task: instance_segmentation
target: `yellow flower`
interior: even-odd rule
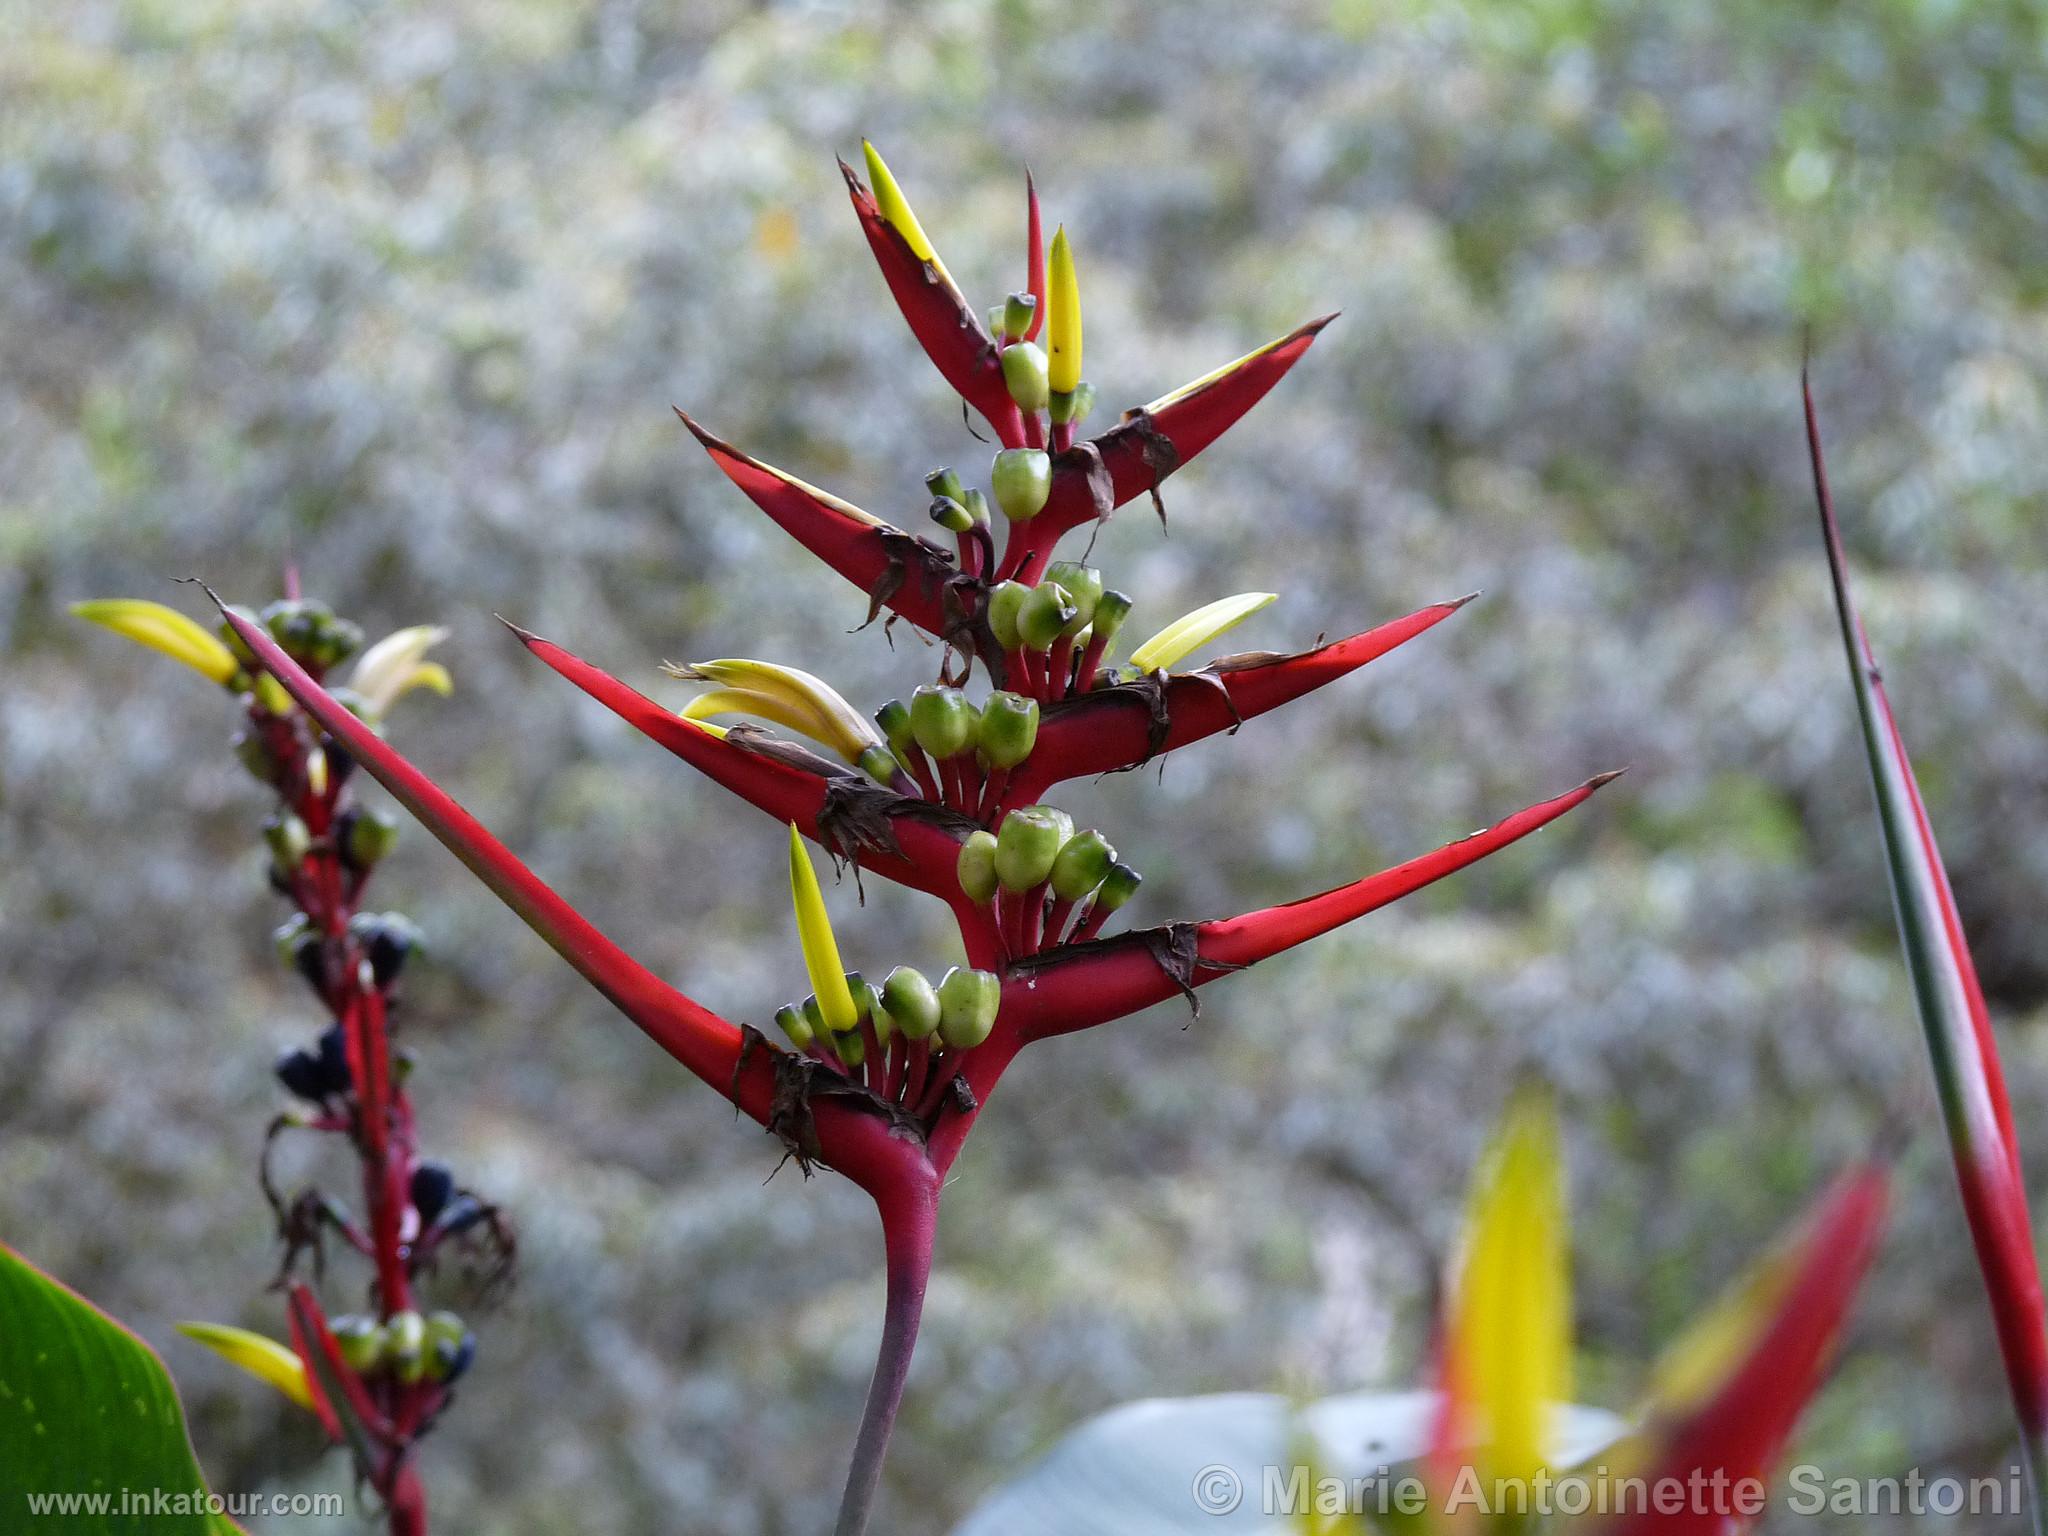
[[[369,718],[378,720],[406,693],[422,687],[445,697],[452,692],[452,680],[444,666],[424,659],[426,651],[448,638],[449,631],[441,626],[419,625],[398,630],[378,641],[363,653],[352,670],[347,686],[361,698]]]
[[[233,1326],[197,1322],[177,1323],[178,1332],[208,1347],[230,1363],[273,1386],[301,1408],[312,1409],[313,1401],[302,1362],[292,1350],[265,1336]]]
[[[239,675],[240,667],[231,651],[219,639],[183,613],[161,604],[140,599],[100,599],[74,603],[69,610],[73,615],[101,625],[188,666],[217,683],[228,686]]]
[[[845,1034],[857,1027],[858,1017],[814,867],[796,825],[790,824],[789,864],[793,902],[805,965],[824,1022],[834,1034]]]
[[[1082,328],[1077,282],[1069,243],[1062,224],[1056,232],[1050,248],[1047,283],[1049,362],[1049,388],[1057,394],[1071,394],[1081,382],[1082,350]]]
[[[1177,619],[1139,646],[1132,654],[1131,662],[1146,673],[1170,667],[1183,658],[1276,600],[1277,593],[1245,593],[1215,601]]]

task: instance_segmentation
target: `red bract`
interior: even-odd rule
[[[1110,771],[1227,729],[1342,676],[1438,623],[1460,604],[1440,604],[1297,657],[1237,656],[1180,676],[1170,666],[1264,606],[1270,594],[1247,594],[1199,609],[1138,648],[1127,670],[1104,665],[1131,600],[1080,563],[1044,564],[1058,535],[1156,486],[1259,400],[1313,341],[1319,321],[1142,410],[1091,443],[1065,447],[1094,397],[1082,378],[1077,266],[1064,233],[1047,274],[1033,187],[1026,285],[981,328],[879,158],[870,151],[876,195],[846,172],[857,213],[899,305],[947,380],[995,425],[1004,443],[986,497],[949,468],[925,477],[935,520],[955,534],[957,556],[745,455],[683,418],[723,471],[801,544],[884,606],[945,640],[940,680],[866,718],[821,678],[797,668],[734,656],[677,671],[712,688],[679,716],[549,641],[514,630],[546,665],[706,776],[861,870],[943,899],[954,911],[968,963],[934,986],[909,966],[890,972],[889,990],[841,969],[821,889],[800,839],[790,837],[792,880],[812,997],[776,1012],[790,1051],[716,1015],[661,981],[607,939],[259,632],[229,615],[239,634],[294,699],[536,931],[658,1043],[802,1157],[845,1173],[875,1198],[885,1234],[888,1286],[882,1349],[837,1528],[845,1536],[865,1528],[917,1326],[942,1181],[1005,1069],[1027,1043],[1111,1021],[1261,960],[1385,905],[1550,823],[1613,777],[1607,774],[1437,852],[1294,904],[1215,921],[1167,924],[1096,938],[1141,879],[1101,834],[1031,800],[1071,777]],[[990,503],[1010,521],[1008,582],[991,566]],[[1003,691],[977,704],[957,688],[978,660]],[[803,745],[750,725],[716,729],[703,720],[751,714],[804,736]],[[1032,340],[1042,326],[1059,372]]]
[[[2043,1486],[2048,1486],[2048,1328],[2019,1151],[1995,1035],[1933,829],[1864,627],[1854,605],[1827,478],[1811,389],[1802,376],[1803,404],[1814,482],[1835,600],[1875,794],[1898,926],[1946,1121],[1956,1173],[1988,1295],[2019,1423],[2026,1439],[2035,1482],[2037,1530]]]
[[[1838,1338],[1882,1235],[1888,1199],[1889,1176],[1881,1166],[1867,1165],[1842,1174],[1760,1287],[1736,1306],[1755,1313],[1733,1321],[1741,1346],[1715,1370],[1694,1370],[1717,1379],[1702,1398],[1667,1406],[1668,1418],[1649,1427],[1648,1490],[1685,1489],[1683,1506],[1676,1510],[1634,1507],[1611,1527],[1614,1536],[1728,1536],[1748,1522],[1731,1517],[1737,1489],[1746,1482],[1753,1497],[1773,1472],[1802,1412],[1824,1380]]]
[[[1254,655],[1223,659],[1196,673],[1168,677],[1159,690],[1158,710],[1144,688],[1108,689],[1075,695],[1046,711],[1033,756],[1012,776],[1001,799],[1002,807],[1033,803],[1058,782],[1140,767],[1160,754],[1228,730],[1351,673],[1433,627],[1473,600],[1469,597],[1430,606],[1360,634],[1291,656]]]

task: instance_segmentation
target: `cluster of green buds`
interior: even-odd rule
[[[1042,580],[1032,587],[1009,579],[990,588],[985,616],[997,643],[1004,651],[1006,676],[1033,697],[1050,703],[1095,687],[1102,666],[1133,604],[1128,594],[1105,588],[1102,572],[1075,560],[1050,564]]]
[[[995,1027],[1001,999],[1001,980],[994,972],[966,967],[951,967],[935,986],[923,972],[906,965],[896,966],[878,987],[858,971],[841,970],[838,950],[814,867],[797,829],[792,825],[789,852],[792,897],[805,964],[814,989],[801,1003],[785,1004],[774,1013],[775,1022],[797,1050],[926,1121],[938,1111],[966,1053],[985,1042]]]
[[[409,1308],[382,1322],[361,1314],[344,1315],[329,1322],[345,1363],[360,1379],[371,1380],[387,1376],[403,1386],[416,1386],[423,1382],[450,1386],[468,1370],[476,1353],[476,1338],[459,1315],[442,1309],[425,1315]]]
[[[1029,757],[1037,741],[1041,709],[1036,700],[1008,690],[996,690],[978,707],[963,690],[942,683],[916,688],[908,705],[898,698],[884,705],[875,716],[895,766],[913,781],[926,798],[983,820],[992,813],[1014,769]]]
[[[1084,942],[1097,936],[1105,921],[1135,894],[1143,877],[1118,859],[1116,850],[1098,830],[1076,831],[1070,816],[1052,806],[1034,805],[1009,811],[996,832],[976,831],[963,842],[956,866],[961,889],[977,905],[994,907],[1003,947],[1011,959],[1063,944]]]

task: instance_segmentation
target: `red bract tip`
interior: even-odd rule
[[[1006,447],[1023,446],[1023,419],[1005,384],[996,348],[979,318],[953,284],[919,256],[881,214],[872,195],[849,164],[838,161],[861,226],[887,284],[910,329],[947,383],[985,418]]]
[[[1134,768],[1163,753],[1225,731],[1351,673],[1438,624],[1472,600],[1468,597],[1427,607],[1360,634],[1297,655],[1236,657],[1200,671],[1170,676],[1164,684],[1160,712],[1155,714],[1149,684],[1077,695],[1046,710],[1031,756],[1016,770],[1004,797],[1004,808],[1034,803],[1055,783]]]
[[[1654,1473],[1647,1487],[1684,1487],[1686,1506],[1676,1513],[1634,1509],[1610,1528],[1614,1536],[1723,1536],[1747,1522],[1732,1519],[1723,1495],[1748,1481],[1753,1492],[1775,1468],[1804,1409],[1823,1383],[1836,1342],[1883,1233],[1889,1178],[1884,1168],[1867,1164],[1841,1175],[1780,1261],[1784,1272],[1765,1276],[1764,1316],[1743,1320],[1747,1346],[1729,1362],[1704,1401],[1670,1405],[1670,1421],[1649,1427]]]
[[[1028,1038],[1042,1038],[1090,1027],[1124,1016],[1289,949],[1398,900],[1542,828],[1589,798],[1619,773],[1601,774],[1563,795],[1526,808],[1494,826],[1380,873],[1299,901],[1230,918],[1149,930],[1049,954],[1044,962],[1015,967],[1004,980],[1004,1016]]]
[[[802,546],[869,596],[872,613],[885,606],[933,636],[943,635],[948,629],[946,590],[958,573],[946,552],[797,478],[749,456],[707,431],[678,407],[675,412],[731,481]]]
[[[790,824],[834,854],[884,878],[951,901],[960,895],[956,870],[961,839],[926,816],[924,803],[906,801],[900,811],[880,810],[864,818],[855,803],[836,824],[829,809],[837,785],[845,805],[849,795],[881,805],[886,792],[854,772],[816,773],[742,745],[682,718],[560,646],[508,623],[508,627],[539,660],[645,735],[727,789],[784,824]]]
[[[1112,509],[1156,489],[1171,472],[1197,455],[1245,415],[1288,372],[1336,315],[1321,317],[1145,407],[1127,412],[1121,424],[1054,460],[1052,490],[1045,508],[1026,526],[1033,545],[1016,578],[1034,584],[1041,576],[1060,537],[1104,513],[1103,494]]]
[[[1983,1275],[2019,1422],[2038,1461],[2048,1452],[2048,1329],[2019,1152],[1997,1044],[1946,870],[1864,626],[1855,609],[1827,476],[1810,385],[1802,369],[1802,398],[1811,465],[1835,600],[1876,800],[1898,927],[1938,1085],[1960,1189]]]
[[[1033,177],[1027,168],[1027,290],[1037,301],[1023,339],[1035,340],[1044,326],[1046,303],[1046,260],[1042,229],[1040,204]]]

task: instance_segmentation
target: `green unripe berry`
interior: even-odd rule
[[[1036,651],[1045,651],[1058,639],[1074,616],[1076,610],[1066,590],[1056,582],[1046,581],[1031,590],[1018,615],[1018,630],[1023,647]]]
[[[1033,449],[1004,449],[995,455],[991,473],[992,491],[997,505],[1011,522],[1026,521],[1036,516],[1045,506],[1051,490],[1051,461],[1046,451]]]
[[[975,743],[979,718],[975,707],[959,689],[929,684],[918,687],[912,696],[910,710],[913,732],[918,745],[934,758],[942,761],[959,755],[971,749]]]
[[[814,994],[807,997],[799,1007],[803,1018],[813,1037],[829,1045],[831,1041],[831,1033],[824,1020],[820,1003]]]
[[[963,841],[957,863],[957,874],[963,892],[978,905],[987,905],[994,897],[999,885],[996,869],[998,838],[987,830],[976,830]]]
[[[1022,339],[1029,331],[1038,304],[1037,296],[1026,290],[1009,294],[1002,308],[1000,332],[1013,343]]]
[[[233,742],[233,749],[237,759],[253,778],[266,785],[275,785],[281,776],[282,766],[261,733],[246,729],[237,733]]]
[[[1038,702],[1013,692],[998,691],[991,694],[983,706],[978,745],[983,756],[992,768],[1012,769],[1029,756],[1035,744],[1040,718]]]
[[[973,524],[986,527],[991,520],[986,498],[979,489],[970,489],[966,494],[965,505]]]
[[[1109,590],[1103,592],[1096,603],[1092,620],[1094,637],[1102,642],[1105,654],[1113,647],[1116,637],[1132,608],[1132,599],[1122,591]]]
[[[893,783],[898,769],[898,759],[889,749],[879,746],[870,746],[863,751],[858,762],[860,770],[877,783],[886,786]]]
[[[995,871],[1002,887],[1015,893],[1029,890],[1047,879],[1069,833],[1047,807],[1030,807],[1009,812],[997,833]]]
[[[1116,859],[1115,849],[1098,831],[1088,830],[1077,834],[1064,845],[1056,859],[1050,879],[1054,895],[1062,901],[1075,902],[1093,891],[1104,881]]]
[[[965,532],[973,526],[973,518],[962,501],[946,496],[941,496],[933,499],[929,507],[929,514],[932,521],[947,530],[956,533]]]
[[[405,1310],[392,1317],[386,1327],[386,1354],[396,1376],[403,1384],[416,1384],[423,1378],[426,1367],[426,1326],[424,1318],[417,1311]]]
[[[970,1049],[986,1040],[992,1030],[1000,1007],[1001,989],[999,978],[992,972],[954,967],[945,974],[937,989],[940,1012],[939,1032],[946,1045],[956,1049]]]
[[[289,876],[296,872],[310,850],[311,840],[310,832],[303,820],[293,813],[270,818],[264,826],[263,835],[272,855],[274,865],[281,874]]]
[[[1048,360],[1043,350],[1033,342],[1015,341],[1005,348],[1000,355],[1005,382],[1013,401],[1028,414],[1045,409],[1049,399]]]
[[[1033,589],[1013,580],[1004,580],[989,590],[986,609],[987,619],[998,644],[1006,651],[1017,649],[1022,644],[1019,629],[1020,614]]]
[[[941,1008],[938,996],[930,981],[920,972],[908,966],[897,966],[885,979],[882,989],[882,1003],[892,1021],[909,1040],[927,1039],[941,1024]]]
[[[908,706],[901,699],[893,699],[880,708],[875,715],[877,725],[892,750],[900,757],[905,756],[915,739]]]
[[[1069,620],[1062,633],[1070,637],[1076,635],[1091,622],[1104,589],[1101,571],[1073,561],[1060,561],[1051,565],[1046,572],[1046,579],[1061,586],[1067,593],[1075,609],[1074,617]]]
[[[859,1067],[865,1060],[865,1039],[858,1031],[830,1037],[830,1047],[842,1062],[849,1067]]]
[[[372,868],[392,851],[399,837],[399,825],[395,818],[384,812],[373,808],[361,808],[356,811],[347,824],[344,851],[348,863],[357,871],[366,871]]]
[[[344,1362],[357,1376],[367,1376],[377,1371],[383,1362],[387,1343],[385,1329],[370,1318],[358,1315],[350,1315],[334,1319],[330,1325]]]
[[[1111,866],[1095,896],[1095,908],[1105,912],[1114,912],[1131,899],[1142,883],[1142,876],[1134,869],[1122,863],[1116,863]]]
[[[799,1006],[786,1004],[776,1010],[774,1020],[798,1051],[806,1051],[814,1040],[814,1032]]]
[[[951,467],[941,467],[928,472],[923,481],[927,488],[935,498],[947,498],[964,503],[967,494],[960,476]]]
[[[1096,402],[1097,395],[1094,386],[1084,380],[1070,393],[1052,393],[1049,400],[1049,419],[1056,425],[1078,424],[1090,414]]]

